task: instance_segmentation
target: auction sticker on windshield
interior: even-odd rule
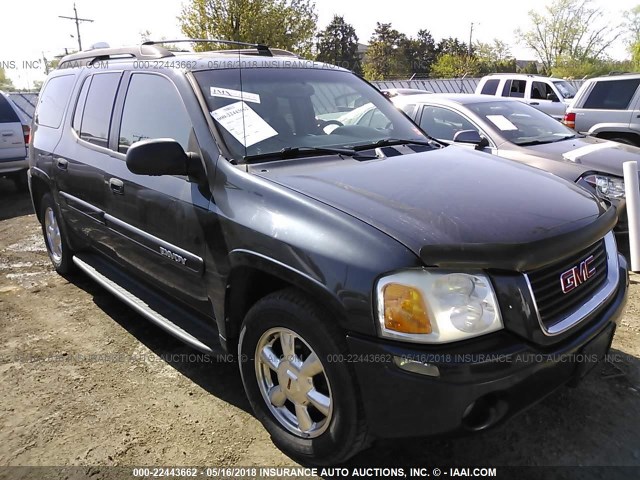
[[[503,131],[507,131],[518,130],[518,129],[512,122],[502,115],[487,115],[486,118],[492,122],[498,128]]]
[[[250,107],[244,101],[239,101],[210,112],[213,118],[217,121],[235,138],[245,147],[251,146],[264,140],[279,134]]]
[[[210,95],[213,97],[229,98],[232,99],[241,100],[254,103],[260,103],[260,95],[253,93],[236,90],[227,88],[217,87],[212,86],[210,89]]]

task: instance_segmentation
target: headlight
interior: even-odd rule
[[[584,176],[584,180],[596,189],[597,196],[606,200],[620,199],[625,197],[625,187],[624,180],[621,178],[598,174]]]
[[[410,342],[431,343],[443,343],[456,341],[482,335],[502,329],[503,325],[494,291],[488,277],[482,273],[461,273],[438,270],[420,269],[404,271],[382,278],[377,285],[378,318],[381,336]]]

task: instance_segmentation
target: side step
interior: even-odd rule
[[[73,257],[73,261],[78,267],[112,294],[139,313],[183,342],[202,352],[210,354],[219,354],[224,353],[218,341],[218,333],[215,328],[205,324],[202,320],[195,315],[164,299],[156,292],[134,280],[96,255],[92,254],[79,254]]]

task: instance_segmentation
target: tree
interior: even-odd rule
[[[263,43],[267,45],[292,51],[306,57],[310,57],[317,18],[314,3],[310,0],[187,0],[178,19],[183,33],[190,38],[212,38],[254,43]],[[194,46],[195,51],[203,51],[215,48],[226,48],[220,44],[205,44],[201,43]]]
[[[629,10],[624,13],[625,21],[625,26],[628,32],[627,42],[631,50],[633,49],[633,45],[640,43],[640,5],[637,6]]]
[[[448,37],[440,41],[437,46],[437,52],[438,56],[448,54],[456,56],[464,56],[469,54],[469,46],[456,38]]]
[[[511,53],[510,47],[504,42],[494,38],[493,43],[476,42],[474,46],[474,55],[479,61],[482,74],[506,72],[516,72],[517,68],[515,59]]]
[[[545,70],[549,71],[559,62],[566,60],[573,60],[584,61],[590,59],[602,59],[606,50],[623,32],[619,25],[607,23],[603,18],[601,9],[592,6],[592,0],[555,0],[551,5],[546,7],[541,14],[533,10],[528,13],[533,27],[525,32],[519,29],[515,32],[521,43],[534,50],[543,64]]]
[[[436,45],[431,33],[427,30],[420,30],[415,38],[408,38],[400,42],[400,47],[401,53],[405,58],[410,70],[411,75],[415,75],[425,77],[429,75],[432,66],[436,59],[437,53]]]
[[[317,34],[317,55],[316,59],[319,61],[330,63],[361,73],[360,59],[358,53],[358,38],[353,26],[345,22],[344,18],[335,14],[333,18],[326,28]]]
[[[481,65],[477,58],[466,54],[462,55],[445,54],[440,56],[431,69],[431,76],[434,78],[454,78],[468,76],[478,76],[481,72]]]
[[[0,90],[13,91],[15,88],[13,84],[11,79],[7,77],[4,69],[0,68]]]
[[[365,77],[370,80],[383,80],[395,76],[406,76],[410,70],[410,66],[407,61],[405,53],[401,47],[407,39],[405,35],[392,28],[390,23],[383,23],[377,22],[377,26],[371,38],[365,61],[364,70]]]

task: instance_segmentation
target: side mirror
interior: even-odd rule
[[[126,154],[126,166],[133,173],[141,175],[157,176],[166,175],[177,175],[188,176],[198,181],[204,176],[199,157],[192,153],[186,153],[180,144],[173,139],[162,138],[144,140],[136,143],[129,147]]]
[[[477,149],[481,149],[489,146],[489,142],[487,138],[481,136],[477,130],[463,130],[456,132],[453,138],[453,143],[462,143],[475,145]]]
[[[558,102],[560,101],[557,95],[553,93],[548,93],[547,96],[547,100],[549,100],[553,102]]]

